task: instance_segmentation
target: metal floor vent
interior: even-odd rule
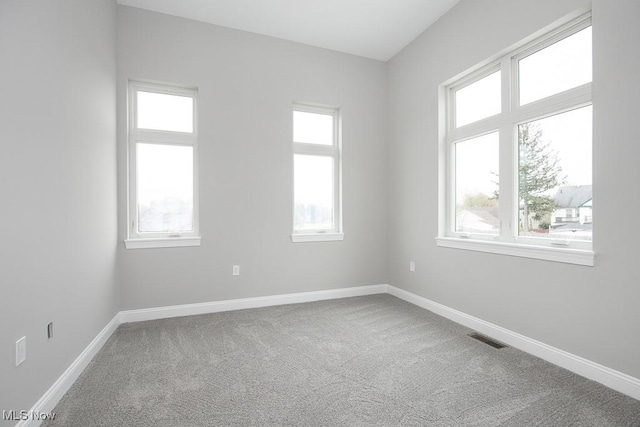
[[[477,333],[473,333],[469,334],[470,337],[482,342],[493,347],[497,349],[502,349],[500,348],[508,347],[506,345],[496,341],[484,335],[480,334],[476,332]]]

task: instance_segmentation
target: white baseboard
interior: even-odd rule
[[[135,310],[121,311],[112,319],[48,390],[32,407],[29,413],[47,413],[52,411],[60,400],[121,323],[160,319],[244,309],[342,298],[386,293],[387,285],[376,285],[287,294],[270,296],[219,301]],[[19,421],[15,427],[36,427],[41,424],[41,420],[29,419]]]
[[[125,323],[160,319],[185,316],[205,314],[228,311],[298,303],[368,295],[386,293],[388,285],[372,285],[366,286],[335,289],[268,296],[208,302],[143,309],[120,311],[120,322]]]
[[[640,400],[640,380],[625,374],[485,321],[391,285],[375,285],[308,292],[180,305],[145,309],[121,311],[112,319],[31,409],[32,413],[51,412],[59,401],[121,323],[125,323],[219,312],[351,297],[387,293],[487,335],[500,341],[611,388],[634,398]],[[41,422],[36,420],[25,420],[19,422],[15,427],[37,427]]]
[[[530,338],[438,303],[428,299],[390,285],[387,285],[387,292],[392,295],[444,317],[495,339],[587,378],[598,382],[606,386],[636,399],[640,400],[640,380],[631,376]]]
[[[29,414],[40,413],[50,413],[91,361],[103,346],[120,324],[119,312],[98,334],[84,350],[45,393],[35,404],[30,410]],[[28,419],[17,422],[16,427],[35,427],[41,425],[41,420]]]

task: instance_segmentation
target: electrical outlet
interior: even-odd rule
[[[414,261],[410,261],[409,266],[409,271],[411,272],[415,272],[415,263]]]
[[[48,339],[54,338],[53,337],[53,322],[50,322],[47,326],[47,333]]]
[[[25,336],[16,341],[16,367],[23,363],[26,359],[26,336]]]
[[[240,266],[238,265],[233,265],[232,275],[235,276],[239,276],[240,274]]]

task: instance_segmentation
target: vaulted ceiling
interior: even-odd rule
[[[117,0],[120,4],[196,20],[250,32],[279,38],[384,61],[391,58],[457,3],[460,0]]]

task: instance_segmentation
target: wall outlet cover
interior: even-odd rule
[[[16,341],[16,367],[23,363],[26,359],[26,336],[25,336]]]

